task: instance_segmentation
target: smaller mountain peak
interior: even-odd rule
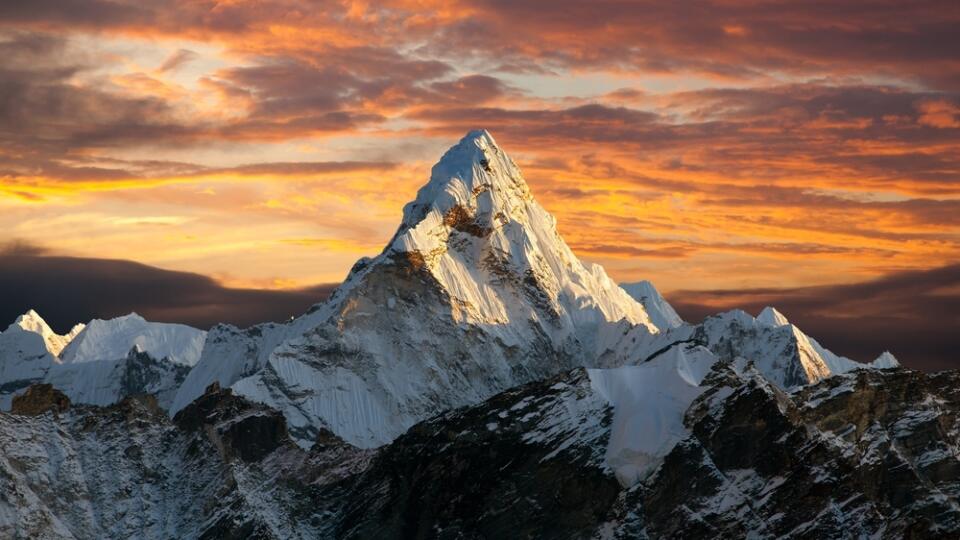
[[[624,283],[620,285],[630,296],[644,307],[654,324],[661,330],[678,327],[684,324],[683,320],[663,297],[652,283],[647,280],[633,283]]]
[[[757,317],[757,321],[768,326],[775,327],[785,326],[790,324],[789,320],[780,312],[772,306],[766,306]]]
[[[747,327],[755,325],[757,320],[748,313],[740,309],[733,309],[728,311],[719,313],[715,315],[708,317],[709,320],[714,320],[722,324],[730,324],[734,323],[738,325]]]
[[[470,131],[461,139],[461,143],[466,142],[472,142],[479,147],[482,148],[496,147],[496,143],[491,134],[485,129],[476,129]]]
[[[38,312],[33,309],[29,309],[28,311],[18,317],[14,322],[18,324],[26,322],[41,322],[45,322]]]
[[[885,351],[875,359],[870,365],[875,368],[882,369],[893,368],[900,367],[900,363],[892,353],[888,351]]]
[[[31,309],[18,317],[11,326],[16,326],[24,330],[36,333],[46,337],[55,334],[43,318],[34,310]]]

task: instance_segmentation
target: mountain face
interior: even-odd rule
[[[387,443],[418,421],[450,408],[476,403],[504,389],[552,375],[575,366],[588,365],[629,327],[648,336],[659,332],[642,306],[612,281],[599,266],[580,263],[557,233],[555,221],[533,198],[516,165],[484,130],[470,133],[444,155],[413,202],[406,205],[398,230],[379,257],[358,261],[345,282],[324,305],[287,325],[268,325],[246,331],[223,327],[213,330],[201,360],[175,399],[174,411],[188,403],[213,382],[232,387],[235,392],[283,411],[297,440],[309,446],[320,429],[328,429],[351,444],[368,449]]]
[[[634,283],[624,283],[620,286],[634,299],[642,305],[655,326],[662,330],[683,326],[685,323],[669,303],[661,295],[650,281],[646,280]]]
[[[641,477],[625,478],[612,468],[607,457],[620,429],[643,423],[618,421],[619,407],[632,401],[610,402],[617,391],[582,367],[505,391],[481,403],[454,410],[417,424],[392,442],[375,450],[361,450],[322,430],[309,451],[291,440],[282,414],[214,386],[171,420],[149,397],[129,398],[108,408],[43,404],[43,392],[29,405],[39,416],[0,414],[0,490],[0,534],[6,537],[147,538],[514,538],[824,538],[952,538],[960,534],[958,503],[960,432],[960,381],[956,372],[928,375],[901,369],[856,370],[787,394],[770,383],[755,369],[717,361],[709,367],[688,361],[686,368],[672,370],[668,361],[640,380],[670,380],[672,371],[682,378],[703,376],[696,392],[683,394],[679,410],[661,403],[660,411],[683,411],[672,444],[659,450],[658,464]],[[645,412],[629,406],[629,416]]]
[[[21,329],[41,336],[44,341],[47,351],[54,356],[58,357],[63,349],[85,328],[85,324],[77,324],[67,334],[61,335],[55,333],[36,311],[31,310],[17,318],[13,325]]]
[[[54,364],[42,380],[61,390],[74,402],[102,406],[114,404],[126,397],[147,394],[154,396],[161,408],[169,409],[177,392],[190,370],[189,366],[163,358],[157,359],[135,345],[123,358],[73,363]]]
[[[63,362],[75,364],[101,360],[112,360],[124,358],[131,349],[135,347],[157,359],[167,359],[171,362],[189,367],[195,365],[200,358],[206,336],[205,332],[183,325],[148,322],[134,312],[128,315],[109,320],[96,319],[87,324],[63,349],[60,355]]]
[[[693,339],[704,344],[720,357],[729,360],[742,359],[752,361],[760,372],[772,383],[783,389],[792,389],[817,382],[831,376],[862,368],[884,368],[899,367],[899,362],[887,351],[870,364],[863,364],[832,353],[792,324],[781,313],[768,306],[755,318],[742,311],[736,310],[709,317],[695,330]]]
[[[66,335],[55,334],[37,312],[31,310],[17,319],[8,329],[0,334],[0,409],[9,410],[13,397],[32,384],[43,383],[51,384],[75,402],[97,405],[113,404],[128,396],[150,394],[155,396],[163,408],[170,408],[176,392],[199,357],[207,333],[182,325],[152,323],[135,314],[108,320],[95,320],[86,325],[78,324]]]
[[[239,328],[221,324],[207,333],[180,325],[150,323],[136,315],[94,322],[60,337],[31,311],[0,335],[0,396],[13,411],[0,416],[0,499],[0,537],[99,538],[684,538],[957,537],[960,533],[960,423],[957,373],[926,375],[902,369],[889,352],[867,365],[833,354],[771,307],[754,317],[740,310],[722,313],[695,324],[685,323],[649,282],[616,285],[600,267],[579,261],[558,234],[554,220],[533,198],[518,168],[486,131],[471,132],[445,154],[403,214],[398,231],[378,256],[360,260],[330,299],[288,323]]]
[[[233,443],[247,432],[267,445],[271,419],[282,432],[282,416],[249,404],[232,409],[233,416],[219,423],[212,409],[209,424],[173,423],[151,397],[129,398],[108,408],[81,406],[35,416],[0,414],[0,490],[7,495],[0,499],[0,536],[7,538],[222,538],[227,529],[234,531],[234,537],[256,537],[262,522],[273,534],[260,537],[291,538],[281,524],[272,520],[283,517],[283,509],[272,507],[267,496],[260,501],[262,484],[273,479],[246,465],[247,447]],[[283,447],[270,447],[275,458],[282,461]],[[298,536],[304,538],[310,527],[300,527]],[[296,501],[281,501],[294,507]]]

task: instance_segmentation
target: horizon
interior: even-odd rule
[[[64,256],[16,239],[0,249],[0,291],[6,301],[0,308],[0,315],[12,320],[29,309],[54,315],[47,322],[59,333],[66,333],[73,325],[97,318],[108,319],[138,311],[157,322],[180,323],[208,329],[222,322],[243,328],[266,322],[282,322],[306,312],[309,307],[323,302],[341,283],[324,283],[294,288],[258,288],[226,285],[215,278],[196,273],[164,269],[129,260]],[[909,351],[899,359],[905,366],[930,371],[955,368],[953,320],[960,303],[960,295],[950,290],[960,283],[960,263],[927,270],[900,272],[861,282],[786,288],[760,288],[721,290],[678,290],[664,294],[685,321],[696,325],[709,316],[732,310],[743,310],[754,316],[767,306],[788,311],[791,322],[808,331],[842,355],[866,364],[884,352]],[[939,297],[927,298],[925,291],[946,292]]]
[[[690,323],[717,311],[773,305],[830,348],[862,362],[889,348],[905,365],[927,370],[955,367],[960,290],[960,83],[960,61],[948,46],[960,14],[937,2],[913,5],[708,4],[688,15],[681,7],[652,4],[641,10],[613,2],[559,5],[548,16],[532,3],[455,2],[438,5],[340,3],[309,11],[288,3],[181,6],[97,1],[85,10],[47,3],[0,7],[0,67],[6,99],[0,106],[0,292],[4,313],[40,307],[72,294],[77,300],[50,316],[59,331],[68,319],[137,311],[164,322],[253,322],[297,315],[341,281],[356,260],[379,252],[442,152],[470,129],[487,128],[520,166],[536,198],[558,221],[559,231],[579,258],[604,266],[617,283],[650,280]]]

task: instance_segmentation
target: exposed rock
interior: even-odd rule
[[[960,532],[960,373],[925,374],[903,370],[861,370],[788,394],[768,382],[752,367],[719,362],[701,383],[707,387],[686,411],[687,438],[675,445],[652,474],[633,487],[623,488],[606,462],[614,411],[582,368],[504,392],[478,405],[455,410],[416,425],[405,434],[377,451],[355,448],[328,430],[318,431],[313,449],[304,452],[288,438],[283,416],[214,385],[170,421],[150,397],[132,397],[106,409],[80,406],[33,418],[0,414],[0,492],[12,494],[0,500],[0,535],[117,538],[360,538],[383,537],[418,538],[727,538],[956,538]],[[135,511],[116,501],[138,501]],[[56,390],[39,388],[25,396]]]
[[[591,390],[587,375],[582,369],[500,394],[482,405],[458,410],[418,425],[383,450],[346,492],[346,509],[332,537],[345,538],[574,538],[588,536],[622,489],[602,461],[612,415],[610,407]]]
[[[13,396],[11,412],[13,414],[28,416],[36,416],[48,412],[61,413],[70,408],[70,400],[64,393],[56,389],[50,384],[35,384],[28,387],[24,393]]]
[[[468,209],[461,205],[453,205],[444,216],[443,224],[453,228],[458,231],[466,233],[476,237],[484,237],[490,234],[491,228],[482,225],[470,214]],[[489,168],[485,169],[489,171]]]
[[[287,428],[282,414],[275,410],[253,403],[234,395],[230,389],[221,389],[219,383],[213,383],[207,389],[205,394],[179,412],[174,418],[174,422],[184,430],[195,431],[203,431],[223,454],[225,459],[230,460],[237,457],[247,462],[259,461],[282,445],[290,444]]]

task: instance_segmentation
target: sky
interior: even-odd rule
[[[651,280],[692,319],[713,310],[780,300],[788,317],[836,335],[824,343],[864,360],[918,332],[937,330],[913,364],[924,368],[952,366],[960,308],[960,4],[954,1],[846,0],[722,0],[693,2],[476,0],[299,1],[36,0],[0,3],[0,245],[0,271],[7,275],[0,303],[11,310],[27,290],[55,298],[90,285],[91,308],[61,317],[129,310],[204,324],[223,316],[243,323],[295,314],[342,279],[356,259],[379,252],[440,154],[469,130],[486,127],[519,164],[536,198],[556,216],[561,234],[581,258],[602,264],[617,281]],[[192,284],[169,290],[211,298],[207,307],[146,292],[139,303],[118,296],[120,274],[134,290],[150,291],[160,281]]]

